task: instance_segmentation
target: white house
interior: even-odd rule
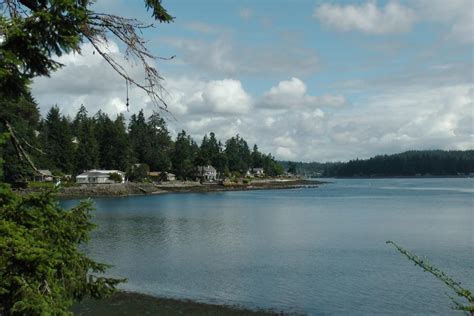
[[[122,183],[126,182],[125,181],[125,173],[121,171],[117,170],[100,170],[94,169],[85,172],[77,176],[76,177],[76,183],[83,184],[102,184],[115,183],[115,181],[109,179],[110,175],[114,173],[116,173],[120,175],[122,179]]]
[[[264,176],[264,169],[262,168],[253,168],[252,170],[252,174],[253,174],[258,177]]]
[[[217,171],[213,166],[209,165],[205,166],[199,166],[197,167],[198,171],[197,173],[200,178],[204,181],[208,181],[213,182],[211,181],[216,181],[217,177]]]
[[[252,169],[247,171],[247,175],[253,175],[255,177],[263,177],[265,174],[265,172],[263,168],[252,168]]]

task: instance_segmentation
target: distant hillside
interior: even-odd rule
[[[369,159],[361,160],[358,159],[343,163],[316,163],[290,162],[288,161],[280,162],[286,170],[291,169],[300,175],[311,176],[340,177],[355,177],[359,176],[363,177],[378,176],[439,176],[466,175],[474,173],[474,150],[458,151],[428,150],[422,151],[409,151],[397,154],[389,155],[379,155]]]
[[[294,174],[309,177],[320,177],[326,174],[328,170],[336,167],[343,163],[335,163],[329,162],[325,163],[313,162],[305,162],[283,161],[278,161],[284,168],[287,171]]]

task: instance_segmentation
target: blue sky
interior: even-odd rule
[[[174,23],[160,24],[144,33],[151,51],[158,56],[177,56],[173,61],[159,61],[156,65],[164,77],[170,110],[176,118],[168,121],[173,133],[185,128],[199,142],[204,134],[213,131],[223,140],[237,133],[279,158],[308,161],[334,161],[416,149],[474,149],[473,112],[474,87],[473,82],[474,3],[470,0],[356,1],[216,1],[184,1],[162,1],[164,5],[176,19]],[[123,83],[85,43],[82,56],[74,55],[60,57],[67,66],[50,77],[37,79],[32,87],[44,114],[52,104],[58,104],[65,114],[72,115],[82,103],[93,113],[101,109],[112,115],[125,113]],[[151,21],[141,1],[103,0],[94,5],[96,10]],[[133,90],[131,94],[131,112],[144,108],[148,115],[155,109],[142,92]],[[110,50],[119,56],[125,49],[112,38]],[[130,72],[140,76],[139,70],[130,65]]]

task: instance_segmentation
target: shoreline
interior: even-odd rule
[[[320,179],[332,179],[330,178],[337,179],[436,179],[457,178],[474,178],[474,176],[466,175],[442,175],[410,176],[377,176],[373,175],[375,176],[348,176],[328,177],[324,177]]]
[[[59,199],[76,199],[106,197],[120,197],[177,193],[206,193],[232,191],[268,190],[291,189],[296,189],[300,188],[317,187],[328,182],[314,180],[296,179],[270,179],[266,180],[256,180],[248,184],[241,184],[235,183],[222,185],[215,183],[201,184],[197,182],[183,182],[177,181],[160,184],[146,183],[103,184],[72,186],[61,187],[56,194]],[[22,194],[37,193],[42,192],[48,188],[27,188],[29,189],[16,190],[15,192]]]
[[[101,316],[124,315],[260,315],[264,316],[277,315],[285,315],[284,313],[268,309],[250,309],[238,306],[208,303],[203,303],[191,300],[160,297],[155,297],[150,295],[134,292],[118,291],[110,297],[101,300],[87,299],[74,305],[71,309],[74,315],[94,315]]]

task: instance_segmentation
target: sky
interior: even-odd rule
[[[175,19],[173,23],[157,25],[143,33],[152,54],[164,57],[177,56],[171,60],[158,60],[154,64],[164,78],[165,98],[172,116],[163,113],[173,136],[184,128],[199,144],[205,133],[213,132],[223,141],[238,133],[252,146],[255,142],[261,151],[271,153],[279,160],[314,161],[343,161],[411,150],[434,149],[457,150],[474,149],[474,0],[353,1],[303,0],[292,1],[274,0],[245,1],[217,0],[163,0],[162,4]],[[137,88],[130,89],[130,107],[127,113],[125,83],[89,45],[84,42],[81,55],[71,54],[57,57],[65,66],[49,78],[41,77],[34,80],[32,91],[44,116],[52,105],[58,105],[63,114],[73,117],[82,103],[92,115],[101,109],[113,117],[121,113],[128,117],[142,108],[147,116],[158,110],[145,93]],[[138,19],[147,22],[152,21],[142,1],[100,0],[94,5],[94,10]],[[111,36],[108,48],[111,53],[119,56],[124,53],[124,46]],[[143,76],[137,64],[132,62],[126,65],[127,72],[139,80]]]

